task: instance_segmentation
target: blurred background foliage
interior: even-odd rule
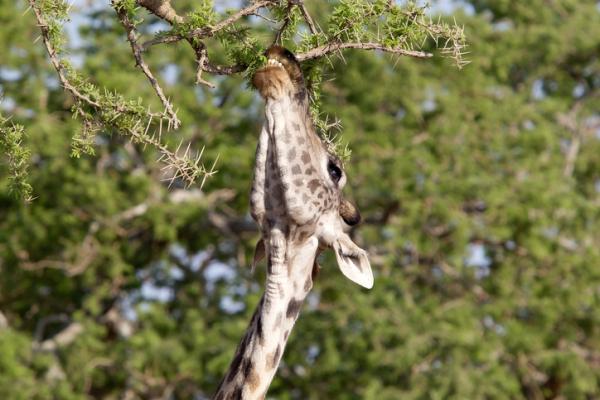
[[[365,291],[342,278],[329,254],[321,262],[324,267],[297,324],[268,397],[275,399],[593,399],[600,391],[600,2],[575,0],[489,1],[434,1],[431,13],[464,26],[470,45],[469,66],[458,71],[447,58],[417,60],[349,50],[323,71],[322,111],[342,119],[343,136],[352,149],[347,194],[357,202],[366,220],[352,235],[370,254],[376,277],[374,290]],[[28,154],[33,201],[26,203],[10,194],[11,159],[0,162],[0,399],[203,399],[211,396],[227,366],[261,293],[264,271],[248,269],[257,234],[248,212],[248,195],[256,140],[262,120],[262,102],[240,77],[219,78],[216,89],[196,86],[192,51],[183,44],[164,46],[146,56],[178,110],[183,127],[166,140],[206,147],[205,156],[211,162],[219,155],[218,172],[200,188],[166,187],[154,152],[109,131],[101,131],[95,140],[94,155],[71,158],[71,139],[82,125],[71,117],[72,100],[63,91],[40,43],[35,43],[40,33],[24,1],[2,0],[0,8],[0,79],[2,123],[23,125]],[[67,52],[78,69],[102,86],[160,107],[143,74],[136,70],[124,33],[107,4],[79,3],[73,20],[66,25],[72,41]],[[308,1],[307,5],[318,21],[327,15],[330,3]],[[150,18],[143,24],[149,32],[165,28]],[[179,1],[176,7],[194,9],[194,1]]]

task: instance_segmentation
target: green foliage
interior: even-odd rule
[[[69,4],[63,0],[44,0],[30,3],[44,37],[44,43],[60,78],[60,82],[74,98],[73,115],[82,119],[82,129],[72,137],[72,156],[77,158],[84,154],[91,155],[96,134],[102,128],[124,134],[133,142],[155,147],[168,168],[175,171],[173,177],[183,179],[189,186],[199,177],[204,182],[214,171],[205,167],[201,160],[186,153],[179,155],[162,142],[163,124],[169,129],[178,127],[179,121],[167,100],[159,94],[165,113],[146,111],[140,100],[128,99],[118,92],[99,87],[71,67],[64,52],[66,41],[63,26],[69,19]],[[311,25],[311,35],[302,32],[303,38],[299,47],[309,50],[322,44],[349,41],[371,41],[396,48],[410,49],[421,46],[424,38],[430,36],[434,41],[445,40],[442,50],[450,53],[460,67],[464,40],[460,29],[425,21],[425,7],[420,7],[411,1],[405,8],[380,0],[375,1],[343,0],[333,7],[326,31],[315,31]],[[206,0],[194,5],[193,11],[188,12],[185,19],[178,17],[171,20],[172,30],[159,32],[154,39],[160,40],[170,36],[188,40],[194,49],[200,68],[207,62],[207,52],[200,31],[207,37],[217,37],[227,61],[243,73],[248,83],[255,71],[266,63],[263,54],[267,46],[261,34],[265,27],[242,20],[216,28],[218,17],[212,1]],[[282,22],[275,39],[294,50],[296,46],[294,42],[304,20],[298,4],[290,2],[270,5],[269,10],[274,20]],[[111,5],[121,19],[126,18],[129,22],[122,21],[133,47],[137,65],[143,68],[142,51],[135,29],[144,22],[139,13],[138,3],[134,0],[113,0]],[[318,79],[313,79],[311,89],[314,93],[313,112],[318,127],[331,149],[343,159],[347,159],[350,153],[329,130],[328,117],[321,118]],[[147,76],[158,92],[156,78]],[[378,36],[382,29],[387,33],[383,39]],[[171,7],[167,1],[163,6],[167,8]],[[198,72],[197,81],[202,81]]]
[[[43,0],[39,2],[39,8],[48,18],[48,22],[47,27],[49,40],[56,52],[61,53],[66,42],[66,39],[62,31],[64,24],[69,20],[68,15],[69,7],[67,2],[62,0]]]
[[[18,197],[28,201],[32,201],[32,186],[26,181],[30,155],[30,151],[23,146],[24,127],[17,125],[12,125],[9,119],[0,115],[0,148],[5,156],[8,169],[8,181],[9,179],[8,189]]]
[[[346,163],[348,182],[345,195],[359,206],[365,222],[353,232],[354,239],[368,251],[375,274],[375,288],[365,292],[342,277],[329,250],[321,257],[322,270],[294,330],[268,399],[594,399],[600,391],[600,299],[599,200],[600,142],[598,138],[600,14],[594,1],[535,2],[473,1],[440,19],[438,26],[463,26],[470,43],[470,65],[459,71],[445,58],[418,60],[356,50],[303,64],[308,82],[315,87],[316,114],[342,120],[343,143],[351,142],[352,161]],[[128,132],[140,118],[142,135],[149,120],[148,111],[162,108],[146,78],[137,69],[112,8],[72,9],[96,21],[81,27],[81,44],[77,49],[65,44],[63,55],[79,59],[78,67],[64,70],[73,85],[102,106],[103,113],[66,95],[38,40],[39,30],[23,2],[3,2],[0,12],[2,114],[11,117],[3,122],[0,180],[0,399],[201,398],[212,395],[227,367],[261,294],[265,265],[250,274],[248,267],[258,235],[248,217],[248,198],[256,140],[262,121],[262,102],[240,75],[213,79],[216,89],[194,86],[197,72],[187,43],[157,46],[143,56],[177,109],[182,128],[163,132],[160,143],[171,148],[206,148],[203,156],[210,166],[219,154],[218,173],[206,182],[204,193],[176,179],[170,189],[157,160],[162,151],[146,144],[159,120],[139,143]],[[255,16],[208,42],[211,60],[227,66],[236,57],[252,57],[251,46],[268,46],[274,35]],[[333,9],[347,7],[347,3],[305,2],[322,33],[283,38],[300,53],[326,43]],[[408,29],[429,16],[402,6],[403,13],[376,20],[380,28]],[[36,199],[27,205],[9,190],[10,177],[19,175],[34,188]],[[136,10],[140,34],[161,28],[156,19]],[[82,327],[70,340],[51,346],[66,328]],[[10,154],[21,154],[20,168],[29,166],[27,173],[11,171]],[[196,10],[197,2],[178,1],[182,14]],[[233,43],[238,34],[257,41]],[[435,43],[430,37],[421,49],[433,50]],[[387,2],[372,2],[370,7],[387,7]],[[227,17],[218,10],[215,22]]]
[[[216,22],[216,14],[214,10],[213,2],[209,0],[201,0],[195,7],[194,11],[187,14],[185,22],[177,25],[176,28],[179,34],[183,36],[186,36],[194,30],[208,27]]]

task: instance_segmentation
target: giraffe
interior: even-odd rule
[[[253,84],[265,100],[265,122],[260,134],[256,152],[254,174],[250,198],[251,215],[260,227],[262,238],[256,247],[253,267],[265,255],[267,260],[267,275],[265,289],[246,332],[239,345],[228,370],[214,396],[216,400],[242,399],[246,400],[263,399],[279,365],[285,346],[304,300],[312,287],[314,278],[319,268],[316,259],[319,253],[328,248],[333,248],[338,265],[345,276],[364,287],[372,288],[373,277],[366,252],[353,243],[345,231],[360,221],[360,213],[354,205],[343,198],[341,191],[346,183],[346,176],[339,159],[329,152],[316,132],[310,115],[308,97],[299,63],[291,52],[279,46],[272,46],[266,52],[267,66],[257,71],[253,78]]]

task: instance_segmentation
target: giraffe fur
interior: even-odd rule
[[[342,190],[347,180],[340,161],[328,151],[325,145],[317,134],[310,115],[308,97],[299,63],[291,52],[279,46],[272,46],[266,53],[268,64],[254,74],[253,83],[265,100],[265,123],[260,133],[255,158],[254,176],[250,196],[251,215],[259,226],[262,237],[256,248],[253,267],[264,257],[268,263],[265,290],[226,374],[213,398],[217,400],[251,400],[264,399],[282,357],[288,339],[306,297],[312,288],[314,278],[319,269],[316,259],[319,253],[328,248],[334,249],[337,263],[343,274],[353,281],[367,288],[373,286],[373,277],[366,252],[358,247],[345,232],[360,221],[358,209],[343,197]]]

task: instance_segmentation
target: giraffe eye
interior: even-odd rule
[[[341,178],[342,176],[342,172],[340,168],[332,161],[330,160],[327,167],[329,175],[333,182],[337,184]]]

